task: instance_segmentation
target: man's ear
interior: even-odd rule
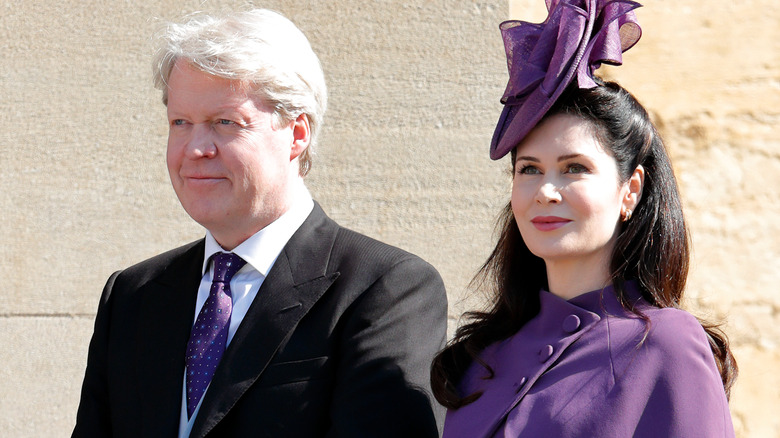
[[[293,143],[292,143],[290,159],[291,161],[297,158],[309,147],[311,140],[311,132],[308,117],[306,114],[301,114],[292,122]]]

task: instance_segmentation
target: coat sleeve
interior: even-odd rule
[[[675,309],[662,309],[660,318],[653,318],[646,341],[631,354],[625,354],[630,359],[625,369],[625,376],[617,376],[620,397],[614,398],[613,412],[617,421],[625,421],[633,430],[632,435],[636,437],[734,437],[734,432],[727,401],[720,376],[705,333],[698,321],[691,314]]]
[[[118,271],[111,276],[104,287],[98,308],[92,337],[89,345],[87,363],[76,420],[76,424],[72,434],[73,437],[111,437],[110,412],[107,378],[107,363],[110,311],[110,302],[111,292],[115,281],[120,272]]]
[[[370,286],[351,306],[339,322],[343,325],[339,343],[340,353],[337,379],[331,411],[332,427],[328,435],[334,437],[437,437],[443,421],[443,410],[431,396],[429,378],[430,364],[435,353],[443,347],[446,334],[447,300],[443,282],[433,267],[417,257],[407,257],[392,266]]]

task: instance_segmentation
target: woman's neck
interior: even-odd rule
[[[608,266],[603,260],[584,260],[579,257],[575,259],[567,259],[545,260],[548,283],[548,290],[555,295],[567,300],[588,292],[606,287],[611,284]]]

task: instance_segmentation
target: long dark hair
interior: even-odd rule
[[[689,263],[689,238],[674,173],[662,139],[651,122],[648,113],[632,95],[616,83],[597,80],[598,86],[591,89],[581,89],[575,85],[568,87],[545,117],[562,113],[577,116],[593,124],[598,141],[615,158],[621,180],[627,181],[639,164],[643,166],[645,174],[642,196],[630,220],[622,224],[610,262],[611,281],[618,298],[625,308],[648,320],[631,306],[626,298],[625,281],[635,280],[645,300],[658,307],[679,308],[686,282]],[[472,362],[477,361],[487,368],[492,378],[492,369],[479,360],[478,354],[489,345],[512,335],[539,312],[538,291],[548,285],[544,261],[531,253],[520,235],[511,207],[507,205],[501,213],[497,226],[499,233],[497,245],[472,282],[472,288],[487,289],[491,294],[490,307],[485,311],[466,312],[468,323],[458,328],[453,339],[434,359],[431,372],[433,394],[444,407],[455,409],[478,399],[481,393],[460,395],[456,386]],[[737,366],[726,337],[716,325],[700,320],[709,340],[727,397],[737,374]],[[514,168],[515,151],[511,160]]]

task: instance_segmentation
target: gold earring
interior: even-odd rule
[[[632,216],[632,212],[630,209],[626,209],[625,213],[622,219],[622,222],[626,222],[630,220]]]

